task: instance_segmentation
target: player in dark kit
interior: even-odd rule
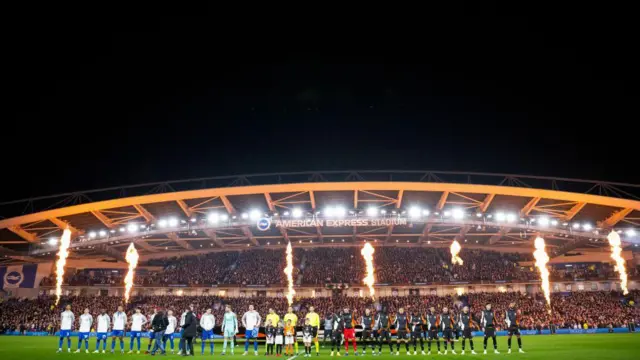
[[[349,309],[345,307],[342,314],[342,323],[344,328],[343,332],[344,338],[345,352],[345,356],[348,356],[349,346],[349,340],[351,340],[353,349],[356,356],[358,355],[355,334],[355,325],[354,318],[352,313]]]
[[[470,345],[472,355],[477,353],[474,350],[474,346],[472,338],[472,327],[477,325],[473,320],[472,315],[469,311],[469,307],[465,306],[462,311],[458,316],[458,325],[462,333],[462,350],[461,354],[464,355],[465,353],[465,342],[468,338]]]
[[[440,316],[440,324],[442,331],[442,335],[444,342],[444,354],[446,355],[448,351],[447,348],[447,343],[450,343],[453,354],[456,354],[453,339],[453,334],[454,320],[447,307],[444,307],[442,312]]]
[[[497,348],[496,331],[494,321],[494,314],[491,304],[486,304],[485,311],[484,309],[482,313],[481,324],[483,328],[484,336],[484,354],[487,354],[487,346],[488,338],[491,337],[493,341],[494,351],[495,354],[499,354]]]
[[[367,345],[371,345],[372,354],[376,353],[375,352],[375,343],[372,336],[373,322],[373,317],[371,314],[370,309],[366,309],[364,314],[361,318],[360,323],[362,327],[361,337],[361,341],[363,344],[362,355],[366,354]]]
[[[431,307],[426,319],[427,327],[428,349],[428,355],[431,355],[431,345],[433,340],[437,341],[438,354],[441,354],[440,347],[440,342],[438,336],[440,322],[439,324],[439,318],[435,310],[435,307]]]
[[[422,355],[426,355],[424,351],[423,328],[424,322],[425,324],[425,320],[415,309],[411,315],[410,321],[411,327],[411,338],[413,343],[414,355],[417,355],[417,343],[419,339]]]
[[[382,354],[381,353],[383,341],[389,345],[390,353],[393,354],[393,345],[391,342],[391,332],[390,327],[391,323],[388,315],[384,307],[381,312],[377,313],[375,318],[374,333],[377,339],[378,345],[378,355]]]
[[[515,303],[510,303],[509,307],[506,313],[505,320],[508,330],[508,353],[511,353],[511,340],[513,335],[516,335],[518,343],[520,353],[525,353],[522,349],[522,343],[521,336],[519,328],[520,316],[520,310],[515,309]]]
[[[401,307],[396,315],[395,319],[394,324],[397,334],[396,355],[399,355],[400,342],[404,342],[406,349],[407,355],[410,355],[409,348],[408,338],[407,337],[409,329],[408,324],[409,326],[409,319],[406,313],[404,313],[404,309]]]
[[[342,320],[341,313],[337,314],[334,314],[333,317],[332,343],[330,356],[334,356],[334,348],[337,352],[337,356],[340,356],[340,349],[342,338],[343,328],[343,324]]]

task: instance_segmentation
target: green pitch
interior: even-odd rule
[[[468,358],[497,359],[508,357],[514,359],[534,359],[547,360],[556,359],[569,360],[574,359],[578,360],[593,359],[605,360],[609,359],[616,360],[640,358],[640,334],[600,334],[592,335],[523,336],[523,348],[526,353],[522,354],[517,353],[517,343],[513,337],[513,354],[507,355],[507,337],[498,337],[498,349],[501,355],[481,355],[482,349],[482,338],[475,338],[474,345],[479,355],[470,355],[467,343],[467,354],[463,357]],[[79,359],[90,358],[107,359],[136,358],[151,357],[147,355],[123,355],[117,350],[116,354],[67,354],[66,349],[66,339],[64,353],[56,354],[58,342],[58,337],[40,337],[0,336],[0,359],[4,360],[57,359]],[[235,356],[225,355],[226,359],[247,359],[258,358],[263,359],[264,348],[261,344],[259,350],[260,356],[254,357],[251,346],[249,356],[242,356],[243,344],[235,348]],[[390,360],[399,358],[388,354],[388,346],[383,346],[383,355],[374,357],[369,353],[363,358],[381,360]],[[336,359],[329,357],[330,349],[324,346],[319,357],[312,355],[313,359],[323,360]],[[462,355],[454,355],[409,356],[409,358],[435,358],[439,359],[453,357],[458,358]],[[223,358],[220,354],[223,345],[216,343],[214,358]],[[178,355],[160,356],[165,359],[180,359]],[[90,350],[95,350],[95,337],[90,340]],[[200,343],[196,347],[196,357],[200,357]],[[401,357],[408,358],[401,344]],[[72,346],[74,350],[77,343],[77,338],[73,338]],[[461,349],[459,341],[455,346],[458,353]],[[128,351],[129,340],[127,339],[124,345]],[[143,349],[146,349],[147,341],[143,341]],[[211,358],[206,347],[205,356]],[[300,343],[300,352],[305,348]],[[301,354],[295,359],[304,359]],[[349,359],[355,358],[351,352]],[[488,349],[492,350],[491,340]],[[115,349],[120,349],[118,342]],[[345,358],[343,350],[341,359]],[[436,349],[433,343],[432,351]],[[420,350],[418,345],[418,355]]]

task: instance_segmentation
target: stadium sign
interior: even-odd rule
[[[18,288],[23,281],[24,279],[24,275],[19,271],[10,271],[12,272],[7,272],[4,277],[4,287],[9,288]]]
[[[296,228],[319,227],[361,227],[374,226],[407,225],[407,218],[368,219],[364,218],[359,219],[338,219],[334,220],[328,219],[314,219],[292,220],[282,220],[278,219],[271,222],[262,223],[260,220],[257,225],[258,229],[263,231],[268,230],[272,223],[274,224],[276,228]]]

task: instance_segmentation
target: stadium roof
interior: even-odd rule
[[[250,175],[193,179],[93,190],[0,203],[0,253],[5,259],[42,260],[55,256],[56,242],[67,225],[73,231],[72,256],[122,258],[126,247],[133,240],[143,257],[159,256],[256,247],[271,248],[285,245],[290,240],[301,246],[351,246],[368,240],[384,245],[423,246],[448,246],[454,238],[469,247],[529,250],[536,235],[543,235],[554,257],[576,249],[596,251],[606,246],[606,235],[613,229],[620,231],[623,241],[628,245],[636,243],[634,227],[640,227],[640,185],[559,178],[497,174],[426,171],[332,171]],[[347,219],[402,219],[407,222],[385,222],[299,223],[279,223],[275,220],[306,220]],[[257,223],[260,218],[268,218],[269,228],[259,229]]]

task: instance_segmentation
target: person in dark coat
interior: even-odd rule
[[[151,354],[155,355],[156,351],[160,350],[162,354],[165,354],[164,342],[162,340],[165,332],[168,325],[168,319],[164,313],[165,312],[159,311],[154,317],[151,325],[153,329],[155,338],[153,351],[152,349]]]
[[[182,350],[187,349],[193,357],[194,354],[193,347],[193,339],[197,334],[197,328],[198,322],[196,317],[193,312],[193,307],[190,308],[186,315],[180,342]],[[187,351],[183,351],[184,356],[188,355]],[[186,341],[187,347],[184,346]]]

